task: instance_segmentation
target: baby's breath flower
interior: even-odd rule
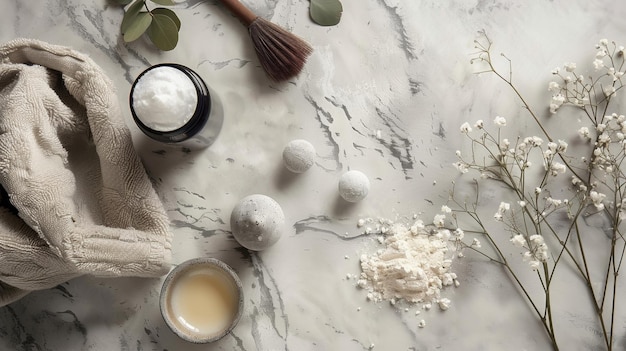
[[[462,124],[460,128],[461,133],[462,133],[466,134],[472,131],[472,129],[468,122],[466,122]]]
[[[451,235],[450,231],[446,229],[442,229],[444,230],[439,230],[435,235],[435,237],[444,241],[448,241],[450,239]]]
[[[552,197],[548,197],[546,200],[546,204],[547,206],[551,206],[558,207],[562,205],[563,201],[558,199],[553,199]]]
[[[454,232],[454,234],[458,240],[460,240],[464,238],[464,232],[461,228],[457,228]]]
[[[534,234],[529,237],[530,242],[534,245],[540,245],[544,243],[544,240],[542,236],[537,234]]]
[[[542,189],[540,187],[536,187],[534,190],[535,194],[538,195],[542,192]]]
[[[509,149],[510,145],[510,144],[509,140],[505,138],[506,139],[502,139],[502,141],[500,143],[500,150],[503,152],[507,151]]]
[[[441,212],[445,214],[448,214],[452,212],[451,208],[445,205],[444,204],[441,208]]]
[[[589,139],[590,132],[588,127],[581,127],[578,131],[579,136],[583,139]]]
[[[548,90],[557,93],[559,92],[561,88],[559,84],[557,82],[551,81],[550,83],[549,81]]]
[[[568,143],[562,140],[558,140],[558,146],[557,151],[560,153],[565,153],[567,151]]]
[[[541,267],[541,263],[537,260],[532,260],[528,262],[532,270],[536,271]]]
[[[576,68],[576,63],[570,62],[564,64],[564,67],[567,72],[573,72]]]
[[[543,141],[542,139],[536,136],[534,136],[532,137],[532,141],[534,145],[534,146],[538,146],[542,145]]]
[[[526,245],[526,241],[523,235],[519,234],[517,234],[510,239],[510,241],[514,246],[522,248],[523,247]]]
[[[473,240],[471,246],[477,249],[480,248],[481,248],[481,244],[479,240],[477,238],[473,238]]]
[[[605,132],[603,132],[598,138],[598,142],[601,144],[608,144],[611,140],[609,135]]]
[[[602,203],[606,196],[605,194],[597,192],[592,190],[589,194],[590,198],[592,201],[597,210],[603,210],[604,208],[604,204]]]
[[[508,211],[510,210],[510,204],[505,202],[501,202],[496,213],[494,215],[494,219],[497,221],[502,221],[503,219],[503,214]]]
[[[594,156],[598,157],[598,156],[602,155],[602,149],[600,148],[595,148],[593,151]]]
[[[444,227],[445,223],[445,220],[446,216],[442,214],[438,214],[434,216],[433,223],[436,227],[440,228]]]
[[[505,202],[501,202],[499,206],[498,211],[503,213],[509,210],[510,210],[510,204]]]
[[[606,129],[606,124],[601,123],[597,125],[596,130],[601,133],[602,132]]]
[[[604,47],[608,46],[608,39],[604,38],[600,40],[599,43],[600,46],[604,46]]]
[[[552,97],[550,105],[550,112],[555,114],[557,110],[562,106],[565,101],[565,96],[559,93],[552,96]]]
[[[464,162],[459,161],[454,163],[453,164],[457,170],[463,174],[464,174],[469,172],[469,168],[468,164]]]
[[[615,87],[611,86],[608,86],[603,89],[604,94],[608,97],[614,94],[616,90]]]
[[[506,120],[505,118],[500,116],[496,116],[494,120],[494,122],[498,127],[502,127],[506,126]]]
[[[483,129],[484,125],[484,123],[482,119],[481,120],[477,120],[474,125],[475,128],[479,129]]]
[[[555,162],[553,163],[552,163],[550,168],[552,177],[553,176],[557,176],[560,173],[565,173],[566,169],[566,166],[563,164],[559,162]]]
[[[530,262],[528,261],[532,260],[532,253],[528,251],[527,251],[523,253],[522,256],[524,262]]]
[[[524,208],[526,206],[526,202],[522,200],[523,201],[519,201],[517,202],[520,207]]]
[[[604,61],[601,59],[596,58],[593,62],[593,67],[594,65],[595,70],[598,70],[604,67]]]

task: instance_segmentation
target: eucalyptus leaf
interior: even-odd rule
[[[179,31],[181,27],[181,22],[175,12],[169,9],[160,7],[153,10],[151,12],[156,15],[156,14],[160,14],[168,16],[176,25]]]
[[[134,0],[115,0],[115,2],[116,2],[120,5],[127,5],[133,1]]]
[[[167,6],[172,6],[176,4],[173,0],[150,0],[153,2],[160,5]]]
[[[325,26],[330,26],[338,24],[340,21],[343,9],[340,0],[310,0],[310,15],[313,21],[320,25]]]
[[[176,47],[178,40],[178,28],[174,21],[167,15],[157,13],[152,15],[153,19],[147,31],[147,33],[152,42],[161,50],[166,51],[172,50]]]
[[[125,42],[131,42],[139,38],[150,27],[153,22],[153,16],[146,12],[140,12],[133,20],[128,27],[128,31],[124,32],[123,37]]]
[[[129,28],[130,24],[134,22],[135,18],[139,13],[145,3],[145,0],[137,0],[130,6],[129,6],[123,18],[121,26],[121,30],[122,34],[125,34]]]

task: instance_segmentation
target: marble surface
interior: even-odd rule
[[[568,61],[591,62],[594,44],[601,38],[620,40],[626,32],[626,2],[589,0],[518,1],[464,0],[447,1],[343,0],[344,12],[340,25],[323,28],[308,18],[309,1],[244,0],[254,11],[304,37],[315,49],[300,77],[284,84],[269,83],[260,67],[245,30],[216,0],[181,2],[174,8],[183,21],[179,46],[171,52],[157,52],[143,40],[124,45],[119,33],[123,9],[105,0],[3,1],[0,42],[23,36],[69,46],[90,55],[113,79],[137,148],[172,219],[174,264],[199,256],[217,257],[236,269],[245,287],[245,308],[241,321],[229,336],[211,345],[191,345],[177,338],[165,325],[157,309],[161,279],[98,279],[83,276],[47,291],[35,292],[0,310],[0,350],[369,350],[449,350],[547,350],[549,345],[542,328],[501,270],[473,255],[453,263],[461,285],[442,292],[453,301],[447,312],[434,309],[418,316],[402,307],[371,303],[346,275],[359,273],[359,253],[374,249],[376,243],[355,224],[362,217],[410,218],[415,213],[431,219],[447,198],[451,182],[459,175],[451,165],[461,144],[457,128],[463,121],[490,120],[497,114],[519,117],[521,108],[510,91],[493,77],[473,74],[477,70],[469,63],[478,30],[486,30],[497,48],[514,61],[515,77],[532,105],[549,104],[546,88],[551,69]],[[162,62],[177,62],[195,69],[221,95],[227,115],[220,136],[211,147],[198,153],[164,147],[146,140],[132,123],[126,100],[132,81],[145,67]],[[229,214],[239,199],[254,193],[268,194],[282,204],[289,227],[277,245],[259,254],[241,248],[230,235]],[[601,341],[592,318],[566,312],[559,316],[559,336],[566,350],[601,349]],[[282,148],[292,139],[307,139],[317,148],[317,162],[309,172],[293,176],[281,163]],[[371,180],[371,192],[364,201],[350,206],[337,196],[337,181],[342,173],[353,168],[365,172]],[[616,338],[618,349],[625,347],[624,336]],[[615,329],[621,333],[625,325],[622,317]],[[427,327],[418,329],[419,319],[426,319]]]

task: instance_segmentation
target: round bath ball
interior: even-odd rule
[[[266,195],[254,194],[244,198],[236,205],[231,214],[231,229],[234,237],[240,245],[250,250],[258,251],[266,249],[275,243],[281,237],[285,222],[284,214],[279,204],[274,200]]]
[[[352,170],[343,174],[339,180],[338,189],[340,196],[345,200],[349,202],[356,202],[360,201],[365,198],[368,194],[370,188],[370,184],[369,180],[366,175],[359,171]]]
[[[314,164],[316,153],[314,146],[306,140],[298,139],[297,140],[293,140],[287,144],[283,151],[283,160],[287,169],[295,173],[302,173],[306,171]]]

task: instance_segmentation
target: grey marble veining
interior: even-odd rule
[[[213,345],[191,345],[177,338],[165,325],[157,308],[161,279],[99,279],[81,277],[49,290],[36,292],[0,310],[0,350],[368,350],[372,344],[375,350],[546,350],[547,338],[502,271],[472,256],[454,266],[462,286],[443,291],[454,303],[446,313],[434,309],[419,316],[385,303],[372,304],[346,275],[359,273],[358,255],[375,247],[375,241],[355,225],[360,217],[410,218],[416,212],[429,219],[448,198],[448,189],[457,174],[451,165],[461,144],[457,129],[463,121],[490,120],[497,114],[518,117],[520,106],[508,89],[494,79],[476,74],[470,61],[477,32],[485,29],[498,48],[514,61],[515,79],[535,106],[549,103],[545,88],[551,69],[568,61],[584,61],[599,38],[622,39],[626,29],[626,4],[602,0],[456,1],[343,0],[344,12],[340,25],[320,28],[308,18],[309,1],[243,1],[258,13],[309,40],[315,50],[300,77],[283,85],[268,82],[252,48],[245,28],[215,0],[188,0],[174,6],[183,23],[179,45],[171,52],[157,52],[144,39],[125,45],[118,32],[124,10],[107,0],[4,1],[0,41],[26,36],[68,46],[90,55],[108,74],[115,84],[138,150],[172,221],[174,264],[202,255],[222,259],[237,271],[245,285],[245,312],[233,333]],[[131,83],[144,68],[160,62],[178,62],[196,69],[219,94],[226,108],[225,124],[216,143],[202,152],[165,147],[146,140],[133,124],[126,102]],[[272,196],[284,207],[289,230],[275,246],[265,252],[253,253],[241,248],[230,235],[229,214],[239,199],[256,192]],[[601,343],[592,320],[575,310],[558,316],[574,342],[561,337],[568,350],[595,349]],[[315,145],[318,156],[314,168],[297,177],[285,171],[280,158],[285,143],[301,137]],[[370,195],[360,203],[349,206],[338,198],[336,187],[340,174],[353,168],[365,172],[373,183]],[[427,328],[417,328],[420,318],[428,320]]]

